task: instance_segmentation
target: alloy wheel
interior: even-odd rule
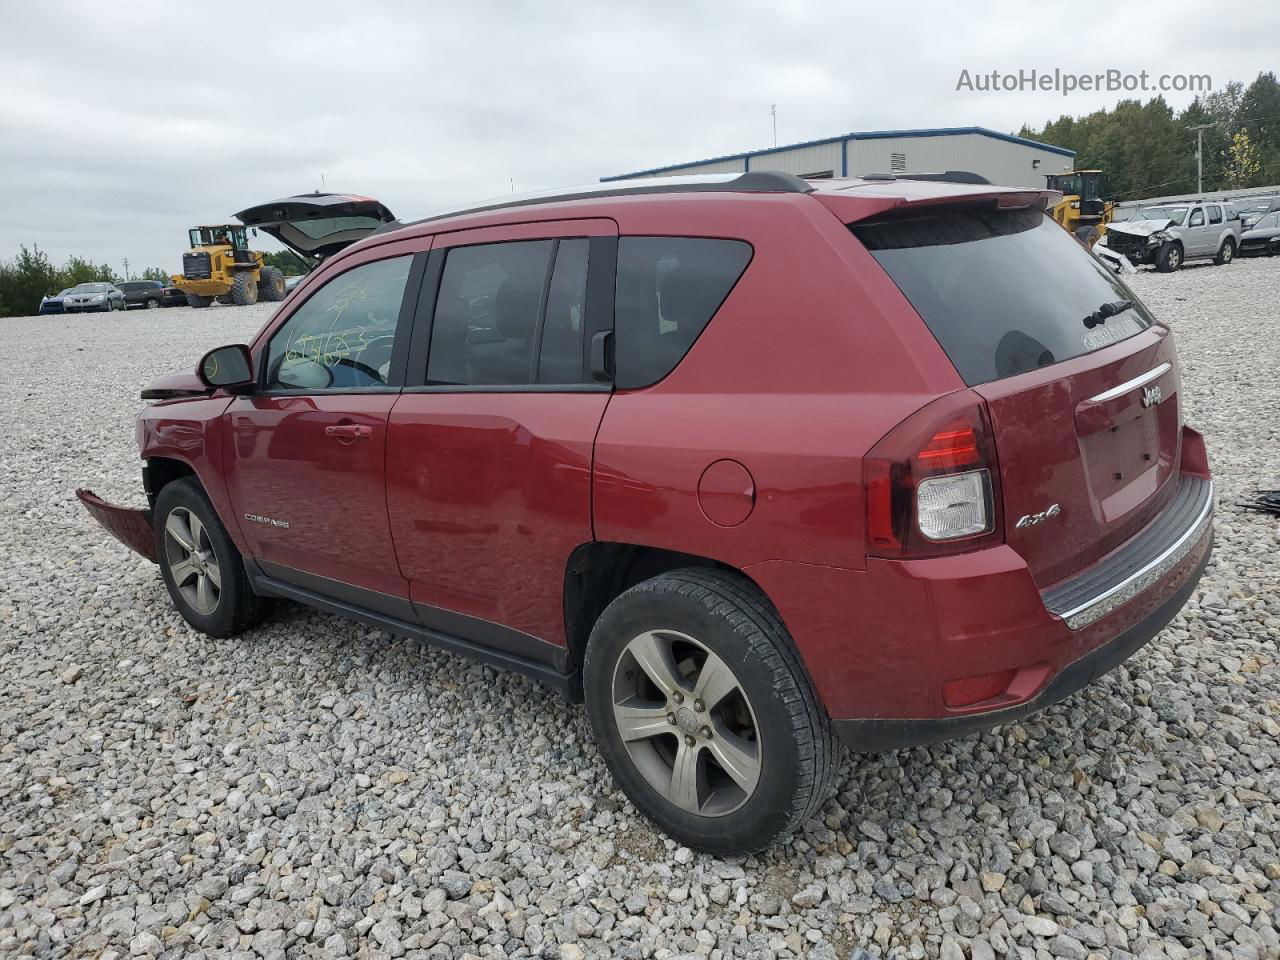
[[[711,650],[691,636],[672,630],[653,630],[640,634],[626,645],[615,667],[612,688],[612,707],[618,733],[635,767],[659,794],[684,811],[706,817],[724,816],[740,808],[753,794],[761,776],[762,752],[755,715],[745,692],[731,668]]]
[[[165,524],[165,556],[175,587],[190,607],[201,615],[210,616],[217,608],[221,593],[221,573],[218,559],[207,530],[196,515],[184,507],[175,507],[169,514]]]

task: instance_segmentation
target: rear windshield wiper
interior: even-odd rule
[[[1104,323],[1107,319],[1135,306],[1131,300],[1123,299],[1116,301],[1102,304],[1095,312],[1083,318],[1084,327],[1091,329],[1096,326]]]

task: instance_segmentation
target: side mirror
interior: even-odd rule
[[[242,344],[218,347],[208,352],[201,360],[197,368],[197,373],[201,381],[207,386],[215,388],[227,388],[248,387],[253,385],[252,362],[248,347]]]

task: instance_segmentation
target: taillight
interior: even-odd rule
[[[877,443],[864,460],[864,485],[867,507],[867,544],[870,555],[899,559],[959,553],[1001,540],[996,452],[984,401],[969,390],[938,399],[901,423]]]

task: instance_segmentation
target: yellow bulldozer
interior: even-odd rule
[[[278,268],[264,265],[264,253],[249,250],[247,226],[223,224],[192,227],[189,232],[191,250],[183,255],[183,273],[172,276],[172,284],[183,290],[191,307],[208,307],[215,299],[224,304],[249,305],[261,301],[274,302],[283,300],[286,294],[284,275]]]
[[[1061,200],[1048,211],[1055,220],[1087,247],[1091,248],[1106,231],[1106,225],[1113,219],[1115,205],[1113,201],[1105,198],[1107,187],[1105,175],[1102,170],[1082,170],[1069,173],[1046,175],[1048,189],[1061,191],[1063,195]]]

